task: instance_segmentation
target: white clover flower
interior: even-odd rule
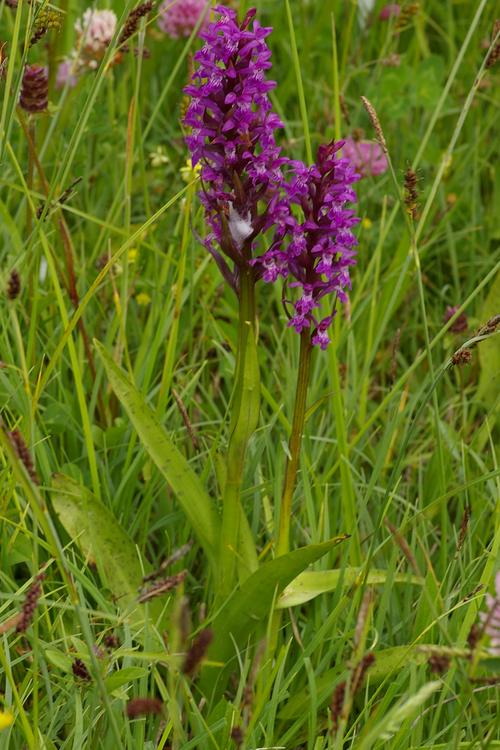
[[[87,50],[94,52],[101,52],[108,46],[116,30],[117,18],[115,12],[108,10],[99,10],[88,8],[84,13],[82,18],[77,20],[75,24],[75,29],[77,33],[82,40],[82,46]]]

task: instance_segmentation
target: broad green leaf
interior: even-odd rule
[[[235,648],[243,648],[252,632],[269,616],[273,601],[294,578],[306,568],[348,537],[343,535],[320,544],[303,547],[265,563],[243,583],[241,587],[228,599],[215,618],[211,625],[214,632],[214,639],[208,651],[209,659],[227,664],[235,654]],[[216,678],[206,670],[202,682],[209,682]]]
[[[178,501],[207,555],[211,563],[215,565],[215,552],[220,530],[220,521],[210,499],[201,482],[185,458],[176,447],[150,407],[135,386],[98,341],[94,344],[103,363],[112,388],[128,415],[144,447],[171,487]]]
[[[105,685],[108,692],[111,693],[129,682],[140,679],[148,674],[148,670],[143,667],[134,667],[132,666],[115,671],[105,679]]]
[[[135,545],[110,511],[85,488],[69,477],[58,474],[54,479],[54,492],[52,496],[53,507],[66,531],[79,547],[83,555],[96,564],[103,583],[112,593],[118,607],[129,610],[135,605],[142,608],[137,602],[137,594],[144,574]]]
[[[320,571],[304,571],[287,586],[279,598],[276,607],[282,609],[300,605],[320,595],[336,589],[340,582],[345,586],[352,586],[362,579],[364,573],[362,568],[347,568],[343,570],[339,569]],[[376,585],[385,583],[387,576],[387,570],[370,570],[366,581],[368,585]],[[396,583],[423,585],[423,578],[410,574],[397,574],[392,577],[392,581]]]
[[[488,406],[492,406],[500,391],[500,339],[496,334],[488,339],[480,342],[478,346],[481,371],[479,381],[477,394],[479,399],[484,399]],[[481,324],[485,324],[490,318],[500,313],[500,272],[491,287],[481,310]]]

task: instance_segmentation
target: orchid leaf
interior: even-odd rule
[[[211,500],[198,477],[193,470],[186,459],[177,448],[142,395],[128,377],[99,342],[94,342],[112,388],[128,415],[146,451],[166,479],[212,565],[215,565],[215,549],[219,534],[220,522]]]

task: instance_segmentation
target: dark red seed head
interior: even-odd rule
[[[132,719],[141,716],[153,714],[161,714],[163,704],[158,698],[135,698],[128,701],[126,708],[127,717]]]
[[[9,300],[13,301],[18,297],[21,290],[21,281],[20,276],[17,270],[13,269],[10,274],[7,286],[7,296]]]
[[[19,103],[24,110],[30,113],[37,113],[45,111],[48,105],[48,77],[47,70],[44,66],[36,65],[28,65],[25,67],[22,81],[20,98]]]

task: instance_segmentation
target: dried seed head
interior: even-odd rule
[[[34,28],[34,32],[30,40],[30,46],[32,46],[38,42],[49,30],[53,29],[59,31],[61,27],[61,14],[53,9],[45,8],[38,12]]]
[[[407,541],[396,527],[386,518],[384,524],[393,536],[395,541],[410,564],[416,574],[417,575],[421,575],[417,561]]]
[[[237,748],[241,748],[243,746],[244,738],[244,734],[242,729],[238,726],[234,726],[231,731],[231,738],[235,744]]]
[[[17,270],[13,269],[10,274],[7,286],[7,295],[8,299],[12,301],[16,299],[19,295],[21,290],[21,281],[20,276]]]
[[[106,648],[111,651],[119,647],[120,645],[120,641],[118,637],[114,633],[110,633],[104,637],[103,642]]]
[[[472,353],[470,349],[466,348],[463,348],[458,350],[452,355],[451,362],[453,366],[462,366],[470,363],[472,357]]]
[[[457,552],[460,552],[463,546],[467,533],[470,518],[471,510],[469,506],[466,506],[463,513],[458,540],[457,541]]]
[[[415,3],[410,3],[403,7],[396,21],[395,27],[395,31],[399,32],[406,26],[413,16],[417,14],[420,8],[420,2],[413,2]]]
[[[346,682],[344,681],[335,686],[330,706],[332,723],[334,732],[338,729],[339,724],[339,720],[341,716],[344,704],[346,688]]]
[[[160,715],[163,709],[163,704],[158,698],[135,698],[128,701],[126,708],[127,717],[131,719],[141,716],[153,714]]]
[[[450,664],[450,658],[447,654],[434,653],[429,657],[428,661],[428,665],[431,672],[438,674],[443,674],[449,670]]]
[[[486,63],[486,68],[491,68],[497,63],[500,58],[500,37],[495,44],[488,57]],[[495,39],[500,33],[500,19],[496,19],[493,30],[492,39]]]
[[[367,652],[353,671],[351,686],[351,692],[354,696],[359,691],[362,686],[367,670],[375,663],[375,655],[371,652]]]
[[[5,54],[5,49],[7,45],[4,41],[4,43],[0,43],[0,80],[6,77],[8,57]]]
[[[158,569],[157,569],[143,578],[143,584],[160,577],[165,570],[167,568],[184,557],[191,549],[193,545],[192,541],[189,542],[176,549],[169,557],[162,561]]]
[[[376,134],[378,140],[385,153],[388,154],[388,150],[386,142],[379,119],[374,107],[366,97],[360,96],[364,107],[368,114]]]
[[[481,637],[481,630],[478,625],[474,623],[471,628],[468,635],[467,640],[468,645],[471,651],[474,651]]]
[[[462,312],[456,319],[451,326],[449,330],[455,333],[462,333],[467,330],[468,326],[468,319],[466,313]],[[454,316],[458,309],[458,306],[447,306],[444,315],[444,323],[446,323]]]
[[[139,594],[138,601],[142,603],[167,593],[183,582],[188,572],[185,570],[178,574],[160,579],[148,588],[143,588]]]
[[[26,111],[30,113],[37,113],[45,111],[48,105],[48,75],[45,67],[37,65],[27,65],[24,70],[19,101],[20,106]]]
[[[72,671],[75,679],[79,680],[83,682],[90,682],[92,678],[86,666],[82,660],[76,657],[72,664]]]
[[[186,656],[182,668],[182,672],[187,676],[192,677],[196,672],[213,638],[213,631],[210,629],[205,629],[198,634]]]
[[[32,457],[24,439],[21,433],[17,428],[9,433],[9,437],[17,455],[23,464],[33,483],[40,484],[40,481],[36,471]]]
[[[489,319],[486,324],[480,327],[477,333],[478,336],[490,335],[496,332],[497,329],[500,325],[500,314],[498,314]]]
[[[405,194],[404,201],[408,214],[415,220],[417,217],[417,209],[418,207],[417,202],[418,198],[417,183],[417,176],[415,171],[410,167],[408,167],[405,172],[404,181],[404,186]]]
[[[16,627],[16,632],[23,633],[27,630],[31,623],[42,592],[42,588],[41,584],[45,577],[45,573],[39,573],[36,577],[32,585],[27,593],[21,610],[20,617]]]
[[[147,0],[132,10],[129,13],[118,40],[118,45],[122,45],[137,31],[141,18],[149,14],[155,5],[151,0]]]

